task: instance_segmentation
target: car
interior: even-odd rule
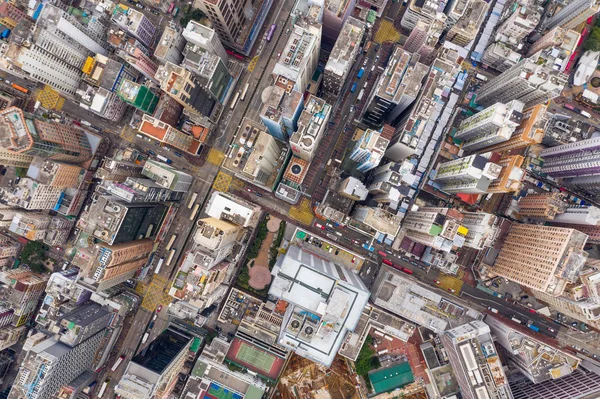
[[[0,82],[5,80],[4,79],[4,78],[0,77]]]
[[[144,5],[140,4],[141,3],[136,3],[135,7],[136,5],[136,7],[141,9],[145,9]]]
[[[553,333],[557,332],[556,331],[556,330],[550,327],[548,327],[548,331],[549,331]]]
[[[160,15],[158,11],[156,10],[151,10],[151,13],[157,16],[158,16]]]
[[[160,305],[156,308],[156,312],[159,313],[160,313],[160,312],[162,309],[162,305]]]
[[[314,226],[322,230],[325,230],[325,226],[322,225],[318,223],[315,223]]]
[[[326,226],[330,228],[334,228],[334,226],[332,224],[328,223],[326,223]]]
[[[435,284],[440,284],[441,282],[439,280],[435,279],[433,280]]]
[[[174,155],[178,157],[182,157],[182,154],[176,151],[175,150]]]
[[[259,197],[260,197],[264,196],[259,192],[255,192],[255,195]]]
[[[281,56],[281,52],[278,52],[277,57],[278,60]]]
[[[533,313],[537,313],[538,312],[534,309],[529,309],[529,312]]]
[[[598,354],[593,354],[592,357],[597,360],[600,359],[600,356],[596,355]]]
[[[156,153],[150,150],[148,150],[148,153],[151,155],[156,155]]]
[[[340,251],[339,247],[337,250],[336,248],[335,255],[338,255]]]
[[[215,329],[217,332],[221,332],[222,330],[222,328],[218,326],[216,326]]]
[[[149,324],[148,329],[150,329],[151,330],[154,326],[154,321],[153,321]]]
[[[155,321],[157,319],[158,315],[159,314],[154,314],[153,319],[152,317],[152,321]]]
[[[449,288],[448,287],[448,291],[452,293],[455,293],[457,291],[455,289]]]
[[[286,28],[285,34],[288,35],[290,31],[289,27],[287,30]]]
[[[154,141],[154,145],[158,147],[160,147],[160,142],[156,141]]]
[[[333,251],[333,247],[330,247],[329,249],[329,253],[331,253]]]
[[[248,188],[245,188],[246,191],[252,193],[253,192],[252,189]]]
[[[496,282],[492,282],[492,286],[496,288],[499,288],[499,286]]]
[[[582,348],[577,345],[572,345],[572,348],[577,351],[580,351],[581,349]]]
[[[525,300],[529,298],[528,295],[524,295],[520,297],[521,300]]]
[[[510,299],[512,299],[512,294],[508,293],[506,293],[505,296],[505,298]]]
[[[576,327],[578,326],[578,322],[573,322],[572,321],[571,326]]]
[[[353,256],[352,260],[351,258],[351,263],[355,263],[356,257],[357,256]]]

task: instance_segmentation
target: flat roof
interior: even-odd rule
[[[392,390],[403,387],[415,381],[412,371],[408,362],[403,362],[386,368],[373,371],[369,373],[369,378],[376,394],[392,391]]]
[[[146,350],[133,357],[131,361],[157,374],[161,374],[188,344],[192,338],[181,334],[170,329],[166,329],[153,341],[150,344]]]

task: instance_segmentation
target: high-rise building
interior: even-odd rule
[[[558,215],[562,213],[566,210],[568,204],[566,202],[563,193],[542,193],[540,194],[529,194],[519,199],[518,204],[520,216],[536,219],[553,220]]]
[[[89,259],[89,264],[82,272],[80,276],[80,284],[86,288],[95,291],[104,291],[133,277],[138,270],[148,262],[148,256],[153,252],[154,242],[149,239],[143,239],[114,245],[108,245],[103,243],[99,244],[94,247],[94,257]]]
[[[468,151],[476,151],[479,149],[503,142],[509,139],[522,120],[523,103],[515,100],[506,104],[500,103],[496,103],[462,121],[458,130],[455,134],[453,138],[463,141],[462,148]]]
[[[117,50],[117,54],[122,58],[134,69],[150,81],[156,84],[157,82],[155,75],[158,69],[158,64],[154,61],[146,54],[146,50],[141,46],[128,46],[123,50]]]
[[[209,270],[227,257],[232,251],[234,244],[238,239],[242,230],[242,227],[226,220],[211,218],[198,219],[193,241],[197,244],[197,249],[207,256],[201,256],[205,260],[202,264],[206,270]]]
[[[320,142],[324,135],[326,130],[331,112],[331,105],[326,102],[322,99],[310,94],[307,98],[304,104],[304,108],[298,120],[298,130],[292,134],[289,140],[290,147],[294,155],[308,162],[312,161]]]
[[[496,275],[509,279],[529,288],[543,292],[553,296],[560,296],[568,284],[576,281],[587,257],[587,253],[582,250],[587,240],[586,235],[574,229],[535,225],[518,224],[514,223],[510,228],[494,265],[491,271]]]
[[[574,355],[561,349],[556,345],[537,339],[524,327],[496,317],[486,316],[485,322],[496,338],[497,344],[504,348],[509,359],[519,370],[523,374],[535,384],[550,380],[556,380],[569,375],[578,369],[581,360]]]
[[[11,266],[19,252],[21,247],[18,242],[14,240],[10,237],[4,234],[0,234],[0,269],[10,265]]]
[[[389,144],[389,140],[383,137],[382,133],[368,128],[358,139],[354,148],[349,155],[350,159],[357,163],[356,169],[364,173],[377,167],[381,161]]]
[[[129,160],[110,158],[104,158],[100,166],[96,172],[96,178],[103,180],[118,181],[125,181],[127,177],[140,177],[143,166],[135,163]]]
[[[128,203],[114,196],[107,196],[94,193],[91,205],[78,221],[78,227],[97,239],[112,245],[124,243],[139,239],[147,238],[154,239],[159,232],[167,212],[167,206],[159,203]]]
[[[367,123],[373,126],[379,127],[385,122],[391,123],[414,102],[418,95],[421,88],[421,83],[428,71],[429,67],[419,62],[419,56],[411,53],[399,46],[396,46],[388,62],[385,72],[380,76],[376,87],[372,95],[367,102],[367,107],[363,116],[363,120]]]
[[[490,67],[498,71],[503,72],[509,69],[518,63],[522,59],[522,55],[514,50],[506,44],[501,42],[494,42],[486,48],[482,56],[482,63],[484,63]]]
[[[492,162],[484,156],[475,154],[439,164],[436,171],[435,182],[441,185],[441,190],[450,193],[486,193],[492,181],[498,178],[502,169],[500,166]]]
[[[211,196],[205,208],[205,213],[209,216],[218,219],[229,221],[244,227],[255,226],[261,216],[262,208],[259,206],[232,195],[215,191]]]
[[[146,113],[152,114],[154,112],[159,101],[159,95],[155,94],[148,86],[128,80],[123,80],[115,93],[126,103],[132,105],[136,108]]]
[[[334,44],[341,34],[344,24],[352,15],[352,13],[355,8],[356,0],[325,0],[322,19],[323,19],[323,35],[327,44],[332,45]]]
[[[490,247],[494,244],[497,237],[500,232],[499,227],[500,218],[491,214],[483,212],[462,212],[463,218],[461,222],[462,226],[468,229],[463,246],[480,250],[487,247]]]
[[[512,67],[483,85],[481,89],[477,91],[476,102],[481,105],[488,106],[497,102],[506,103],[513,100],[518,100],[524,103],[526,107],[531,107],[545,102],[560,95],[561,92],[567,80],[567,75],[558,70],[554,69],[549,63],[538,63],[535,54],[533,57],[524,59]]]
[[[425,2],[418,0],[410,0],[401,21],[401,26],[410,31],[416,27],[419,21],[422,21],[428,24],[432,24],[436,20],[440,20],[446,23],[447,17],[443,12],[449,2],[445,0],[438,0],[429,2]],[[460,3],[465,6],[464,2]]]
[[[573,29],[585,21],[590,17],[596,14],[600,9],[600,3],[595,0],[571,0],[557,12],[551,17],[544,20],[541,25],[542,29],[551,29],[558,26],[567,29]]]
[[[186,173],[178,170],[167,164],[151,160],[147,160],[141,174],[151,179],[161,186],[173,191],[180,192],[187,192],[192,184],[193,182],[193,177]]]
[[[198,126],[198,135],[193,130],[191,134],[187,134],[156,117],[146,114],[142,116],[141,122],[137,131],[149,138],[168,145],[192,155],[197,155],[201,149],[207,137],[209,130],[207,127]],[[157,107],[157,112],[160,105],[160,101]]]
[[[465,0],[452,2],[448,15],[451,20],[454,15],[459,16],[458,20],[450,29],[447,34],[446,38],[452,42],[460,46],[465,46],[472,42],[476,37],[487,14],[488,7],[488,3],[482,0]]]
[[[267,127],[269,134],[281,141],[287,142],[289,137],[298,129],[298,122],[304,106],[303,96],[303,92],[292,90],[288,86],[288,79],[282,76],[277,76],[275,83],[269,90],[269,96],[263,105],[259,115],[263,124]]]
[[[543,104],[539,104],[532,107],[524,109],[522,117],[518,127],[512,133],[509,139],[505,141],[479,149],[478,153],[484,153],[492,151],[501,153],[511,150],[518,149],[542,142],[544,136],[545,128],[548,122],[547,112],[547,106]]]
[[[364,184],[358,179],[352,176],[350,176],[340,181],[337,187],[337,192],[342,196],[350,199],[354,201],[364,201],[367,197],[369,192]]]
[[[129,7],[119,3],[113,10],[111,18],[119,27],[140,41],[145,46],[148,48],[153,48],[155,36],[157,31],[156,27],[146,15],[132,7]]]
[[[17,185],[0,188],[0,195],[6,204],[23,208],[29,210],[53,210],[58,207],[63,190],[57,187],[41,184],[30,178],[22,178]]]
[[[35,41],[29,46],[21,46],[18,54],[14,58],[14,64],[33,79],[49,85],[63,93],[69,96],[74,96],[81,80],[81,71],[87,56],[91,53],[108,54],[103,41],[106,29],[105,19],[99,16],[92,18],[78,18],[76,13],[71,14],[53,5],[49,4],[42,8],[35,27]]]
[[[419,61],[426,65],[430,65],[434,59],[432,57],[435,53],[435,47],[438,42],[441,35],[446,28],[445,17],[428,22],[424,20],[418,19],[415,26],[412,30],[403,48],[404,50],[414,54],[418,54],[420,57]]]
[[[255,1],[245,0],[241,1],[229,0],[220,1],[214,0],[201,0],[195,4],[205,14],[212,24],[219,37],[221,42],[228,47],[244,55],[249,55],[252,48],[261,31],[267,15],[272,5],[273,0],[267,0]]]
[[[566,376],[556,380],[549,380],[536,384],[521,374],[512,375],[509,379],[510,388],[514,399],[562,399],[567,397],[575,399],[592,398],[600,395],[600,376],[594,372],[579,368],[572,373]]]
[[[454,84],[458,71],[457,67],[460,57],[456,49],[442,48],[433,62],[417,98],[411,108],[404,113],[398,122],[396,131],[392,137],[385,156],[396,162],[402,161],[410,155],[415,154],[420,158],[431,143],[432,136],[440,137],[450,113],[444,112],[447,105],[458,100],[457,96],[440,96],[439,92],[449,92]],[[427,168],[430,158],[425,156],[427,165],[418,164],[417,169],[423,171]]]
[[[294,245],[290,245],[286,254],[279,257],[273,271],[274,278],[268,295],[287,301],[286,320],[279,333],[279,344],[310,360],[328,366],[332,363],[346,336],[346,331],[353,331],[357,325],[370,294],[358,276],[350,271],[331,262],[315,256]]]
[[[357,206],[352,214],[353,222],[353,226],[370,235],[375,236],[379,234],[384,234],[394,238],[397,235],[400,228],[401,216],[392,213],[380,207]]]
[[[0,280],[9,287],[11,287],[10,301],[14,310],[11,324],[16,327],[20,327],[30,321],[37,307],[40,298],[44,292],[48,278],[47,276],[36,273],[26,269],[19,268],[0,272]]]
[[[381,203],[388,204],[391,209],[397,209],[402,199],[411,193],[410,181],[404,179],[410,176],[415,166],[406,161],[402,163],[389,162],[374,169],[368,187],[369,194],[373,195],[373,200]]]
[[[323,74],[323,89],[327,96],[325,98],[332,103],[336,102],[328,99],[337,100],[339,95],[342,91],[342,89],[348,82],[348,78],[350,71],[359,52],[360,44],[365,32],[365,24],[362,22],[352,17],[348,17],[343,26],[339,36],[340,40],[337,40],[331,52]]]
[[[535,29],[540,21],[541,17],[538,6],[532,2],[525,2],[518,7],[511,8],[512,12],[496,29],[495,37],[496,41],[504,42],[516,47],[520,45],[523,40]]]
[[[27,172],[27,176],[37,181],[41,184],[59,188],[78,187],[86,170],[79,166],[54,161],[37,156],[33,160]]]
[[[66,242],[70,232],[74,224],[74,220],[68,219],[61,216],[51,216],[46,214],[31,212],[17,212],[12,219],[9,227],[9,231],[26,238],[30,240],[42,240],[49,245],[62,245]]]
[[[225,63],[228,59],[228,55],[219,38],[215,31],[209,27],[195,21],[191,20],[187,25],[182,34],[187,41],[192,43],[220,57]],[[173,62],[168,60],[166,61]]]
[[[498,177],[494,180],[491,183],[487,190],[488,193],[505,193],[518,191],[521,186],[521,182],[525,173],[522,167],[524,161],[524,157],[520,155],[508,155],[504,154],[497,163],[502,169]]]
[[[540,156],[544,158],[544,164],[542,168],[542,172],[556,178],[573,178],[564,182],[570,185],[585,181],[584,177],[594,177],[600,173],[600,169],[597,165],[598,159],[597,151],[600,146],[600,138],[592,138],[545,149],[541,152]]]
[[[44,399],[53,397],[61,388],[92,367],[96,354],[102,343],[109,320],[112,316],[106,310],[97,308],[93,304],[64,316],[61,321],[65,323],[64,328],[57,336],[50,337],[40,332],[29,337],[24,346],[25,356],[8,397],[12,399],[28,398],[33,399]]]
[[[281,53],[282,54],[272,71],[273,75],[279,75],[287,78],[290,82],[294,82],[294,89],[300,92],[305,91],[317,67],[319,58],[319,53],[321,46],[321,25],[319,22],[319,17],[322,9],[318,5],[313,5],[308,8],[307,14],[297,19],[289,35],[286,45]]]
[[[243,179],[265,187],[271,188],[275,183],[274,175],[278,165],[278,160],[284,150],[283,144],[270,135],[264,125],[247,118],[244,118],[241,123],[236,136],[235,145],[231,147],[229,156],[225,158],[223,167],[235,172]]]
[[[200,83],[211,97],[220,104],[225,104],[230,95],[234,79],[226,66],[220,57],[192,43],[187,43],[184,49],[184,53],[185,57],[181,65],[194,72]]]
[[[504,372],[503,367],[488,326],[482,321],[477,320],[445,331],[440,337],[458,383],[462,397],[466,399],[492,398],[497,399],[505,399],[512,398],[507,378]]]
[[[164,63],[166,62],[170,62],[174,64],[179,65],[183,59],[183,49],[185,46],[186,42],[181,33],[172,27],[166,26],[154,52],[154,56],[160,61]],[[192,22],[196,23],[195,21],[190,21],[190,25]]]
[[[540,51],[551,47],[555,47],[559,46],[572,37],[574,38],[577,37],[576,41],[578,41],[580,35],[576,31],[565,29],[559,26],[557,26],[549,31],[540,38],[533,43],[525,56],[530,57]]]
[[[179,103],[191,114],[208,117],[212,116],[216,103],[213,97],[195,74],[181,66],[166,62],[165,65],[160,66],[156,75],[156,79],[160,82],[160,86],[162,90]]]
[[[90,143],[84,131],[73,126],[54,122],[49,122],[37,119],[25,113],[20,109],[15,107],[10,107],[0,112],[0,117],[5,123],[0,124],[0,142],[3,148],[12,153],[44,157],[51,160],[78,163],[89,160],[92,156]]]
[[[165,399],[169,396],[177,381],[177,377],[181,370],[188,355],[193,339],[190,335],[173,327],[168,327],[156,339],[149,344],[147,349],[134,356],[128,364],[124,374],[115,389],[115,393],[119,395],[124,399],[139,399],[148,398]]]

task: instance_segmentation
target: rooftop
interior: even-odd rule
[[[132,358],[131,362],[155,373],[160,374],[165,371],[174,359],[188,346],[192,339],[191,337],[183,335],[167,327],[155,340],[151,342],[146,350],[141,352]]]
[[[325,71],[341,76],[345,76],[350,69],[355,60],[357,54],[364,34],[365,28],[364,23],[350,16],[344,24],[336,42],[332,50],[329,58],[325,67]]]
[[[378,83],[376,92],[378,96],[394,103],[398,103],[404,94],[411,97],[416,97],[422,86],[421,83],[430,67],[418,62],[419,57],[403,50],[401,46],[396,46],[388,62],[387,66]]]
[[[392,391],[396,389],[401,388],[415,381],[409,362],[403,362],[393,366],[372,371],[369,374],[369,379],[376,394]]]

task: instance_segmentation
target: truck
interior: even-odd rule
[[[353,82],[350,92],[355,92],[355,91],[357,87],[357,83],[355,82]]]
[[[83,120],[81,120],[80,123],[84,125],[90,127],[88,126],[92,126],[90,122]]]
[[[487,77],[483,75],[478,73],[478,74],[475,75],[476,79],[480,80],[485,82],[489,80],[488,79]]]
[[[365,71],[364,68],[360,68],[360,69],[357,74],[357,78],[360,79],[363,75]]]
[[[142,344],[146,343],[149,337],[149,333],[145,333],[142,339]]]
[[[538,329],[540,328],[532,324],[529,324],[528,327],[529,328],[534,331],[537,332],[539,332],[540,329]]]
[[[488,311],[489,310],[493,313],[498,314],[499,312],[498,310],[492,307],[488,307]]]
[[[584,110],[583,110],[579,113],[583,116],[589,119],[593,118],[592,117],[592,115],[588,112]]]

